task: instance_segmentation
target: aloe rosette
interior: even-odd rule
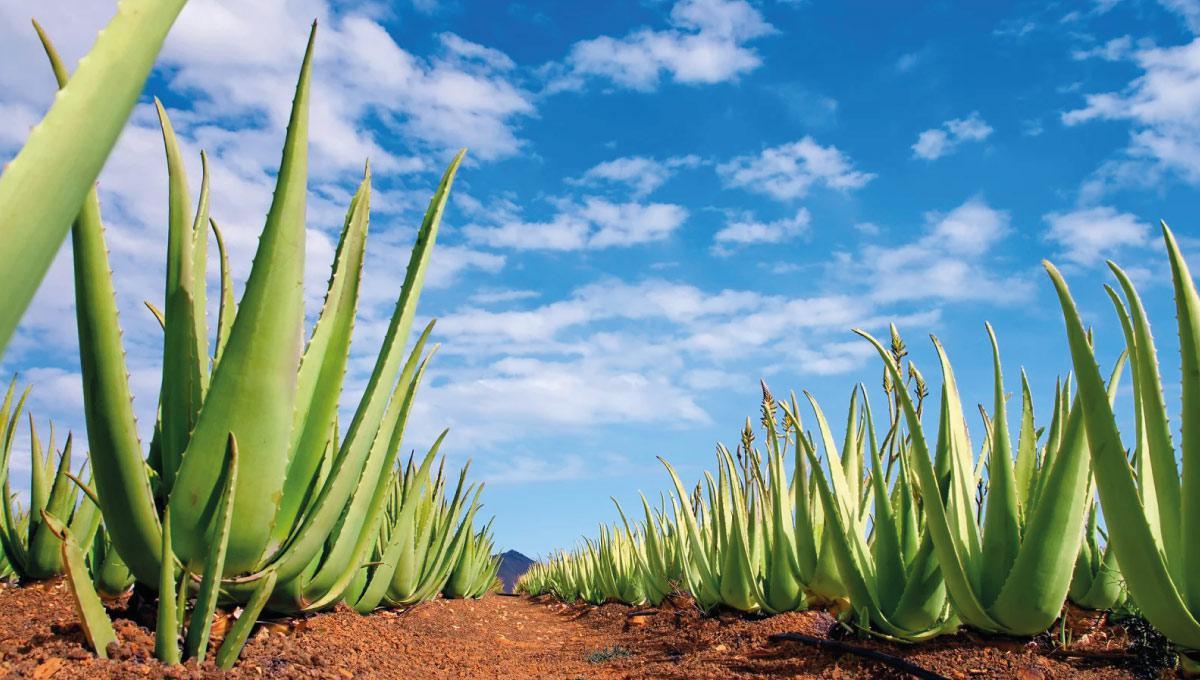
[[[1115,289],[1108,289],[1122,323],[1133,377],[1133,402],[1136,441],[1131,462],[1127,456],[1114,411],[1106,396],[1095,357],[1067,284],[1055,266],[1045,263],[1061,304],[1081,402],[1100,504],[1105,513],[1108,537],[1129,593],[1141,614],[1170,640],[1194,658],[1200,647],[1200,542],[1196,538],[1196,525],[1200,520],[1200,433],[1193,425],[1200,422],[1200,298],[1186,262],[1170,229],[1163,223],[1162,231],[1170,266],[1178,323],[1181,363],[1181,420],[1184,424],[1178,453],[1173,441],[1156,350],[1147,315],[1134,284],[1117,265],[1109,263],[1124,296],[1123,302]]]
[[[1076,562],[1068,595],[1071,602],[1086,609],[1097,610],[1110,610],[1121,604],[1127,595],[1123,577],[1111,541],[1101,545],[1097,507],[1093,499],[1090,506],[1083,544]]]
[[[244,605],[249,622],[228,637],[217,658],[221,665],[231,665],[258,612],[265,607],[284,613],[317,609],[337,603],[373,550],[383,522],[396,457],[425,363],[429,324],[409,352],[405,349],[441,216],[463,152],[459,152],[443,176],[419,230],[399,296],[369,380],[347,429],[340,430],[337,413],[360,287],[371,195],[369,168],[351,201],[338,243],[324,304],[305,344],[303,295],[308,115],[315,23],[301,67],[272,202],[242,298],[236,302],[220,228],[210,219],[207,163],[194,210],[178,143],[165,108],[158,104],[169,175],[167,265],[163,327],[163,373],[154,435],[145,453],[138,437],[97,196],[91,192],[75,222],[72,243],[85,412],[98,501],[115,550],[138,582],[160,591],[159,657],[169,662],[180,657],[176,644],[189,596],[196,598],[183,655],[203,657],[207,646],[207,618],[221,599]],[[205,287],[210,227],[221,263],[217,324],[210,347]],[[69,81],[52,47],[44,41],[60,85]],[[63,526],[64,545],[79,548],[88,543]],[[77,572],[71,582],[84,592],[90,587]]]
[[[851,610],[856,614],[859,626],[887,637],[910,642],[925,640],[958,628],[958,619],[953,615],[922,510],[915,501],[909,461],[909,450],[896,407],[891,410],[892,422],[882,452],[877,437],[865,389],[861,388],[864,408],[860,422],[854,422],[855,406],[852,398],[850,426],[864,433],[857,451],[842,452],[870,458],[868,486],[856,495],[836,458],[830,462],[828,476],[811,449],[807,450],[817,482],[817,489],[829,523],[828,527],[839,572],[848,592]],[[872,510],[870,532],[857,512],[863,503],[870,503]],[[944,455],[934,461],[934,469],[945,472],[949,462]],[[890,488],[884,456],[895,469]],[[907,390],[907,385],[887,381],[885,388]]]
[[[48,441],[44,442],[39,436],[32,413],[27,416],[30,452],[30,481],[29,508],[24,510],[16,507],[10,486],[9,471],[18,428],[30,388],[24,389],[18,398],[15,393],[16,379],[11,382],[0,407],[0,486],[4,495],[0,502],[0,542],[6,562],[20,581],[47,579],[62,574],[63,567],[57,539],[43,519],[43,510],[69,524],[88,546],[99,529],[101,516],[95,504],[80,492],[79,486],[71,478],[73,439],[68,435],[61,451],[57,448],[52,424]]]
[[[943,377],[938,434],[932,450],[913,401],[906,391],[897,392],[910,436],[912,465],[926,519],[926,524],[952,606],[962,622],[982,631],[1027,636],[1045,631],[1058,617],[1069,590],[1072,572],[1082,539],[1089,475],[1087,443],[1082,426],[1082,410],[1076,403],[1065,424],[1062,447],[1041,470],[1042,488],[1037,498],[1021,505],[1009,431],[998,344],[989,325],[994,373],[994,404],[987,460],[987,498],[981,523],[977,519],[974,494],[977,482],[971,444],[953,371],[941,343],[933,338]],[[893,381],[903,380],[898,364],[881,343],[863,331],[856,331],[875,347]],[[943,476],[935,468],[935,460],[947,461]]]
[[[497,577],[500,565],[499,557],[495,555],[494,542],[491,532],[492,521],[466,542],[458,558],[442,591],[445,596],[451,598],[480,598],[490,592]]]

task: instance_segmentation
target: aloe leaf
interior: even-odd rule
[[[1139,348],[1128,311],[1116,291],[1106,284],[1104,288],[1112,301],[1119,318],[1126,342],[1127,351],[1132,377],[1136,445],[1133,453],[1134,469],[1145,514],[1155,540],[1161,551],[1163,546],[1162,527],[1158,496],[1152,475],[1153,464],[1150,459],[1148,439],[1144,422],[1139,375],[1140,371]]]
[[[329,439],[347,362],[361,275],[370,203],[370,177],[369,169],[351,203],[334,259],[332,272],[324,304],[301,362],[297,385],[297,401],[292,423],[292,441],[289,451],[288,473],[272,536],[275,545],[282,544],[292,529],[308,491],[309,483],[321,462],[325,442]]]
[[[210,207],[210,175],[207,156],[202,149],[200,153],[202,174],[200,194],[189,234],[191,238],[190,251],[192,255],[191,270],[193,279],[189,287],[191,292],[192,304],[191,314],[194,324],[195,351],[201,397],[207,391],[210,375],[208,360],[207,293],[208,231]]]
[[[161,103],[156,98],[155,103],[162,133],[168,169],[169,206],[166,286],[164,296],[164,339],[160,399],[162,430],[160,441],[161,477],[167,491],[171,490],[182,453],[186,448],[202,401],[200,355],[197,351],[198,342],[194,312],[193,240],[191,232],[192,214],[186,173],[179,144],[167,114]]]
[[[224,443],[230,432],[237,437],[241,451],[238,464],[247,467],[238,478],[236,521],[231,529],[223,576],[253,570],[266,547],[272,519],[280,501],[290,435],[303,320],[303,293],[309,85],[316,24],[308,43],[296,91],[275,192],[241,304],[188,445],[170,497],[176,554],[186,563],[205,553],[205,540],[214,527],[215,499],[220,492],[218,463],[224,456]]]
[[[1023,514],[1028,512],[1032,499],[1034,475],[1037,470],[1037,436],[1034,420],[1034,411],[1032,395],[1027,376],[1023,368],[1021,374],[1021,394],[1022,398],[1021,423],[1018,438],[1017,455],[1014,471],[1018,500]]]
[[[108,658],[108,646],[117,642],[116,636],[106,610],[94,588],[86,566],[83,552],[65,525],[52,516],[43,515],[43,520],[53,533],[60,538],[60,548],[61,556],[77,613],[85,636],[92,648],[100,658]]]
[[[214,368],[218,364],[236,315],[236,304],[234,297],[230,269],[227,252],[222,234],[215,220],[209,220],[218,247],[220,264],[220,299],[216,340],[213,359]]]
[[[349,573],[365,561],[378,533],[379,524],[382,520],[382,509],[387,498],[388,470],[392,469],[407,419],[426,368],[436,350],[436,345],[416,369],[414,374],[412,366],[420,355],[431,324],[415,348],[392,398],[385,421],[389,425],[378,434],[362,479],[343,517],[341,527],[334,538],[322,567],[306,587],[315,592],[314,602],[308,608],[319,608],[331,603],[349,583]],[[434,445],[439,446],[447,432],[443,432]]]
[[[1160,506],[1164,508],[1181,507],[1180,478],[1165,405],[1156,351],[1149,323],[1137,292],[1126,274],[1113,263],[1109,267],[1116,275],[1126,297],[1137,344],[1138,378],[1140,384],[1139,396],[1147,445],[1148,460],[1152,465],[1151,478]],[[1160,514],[1162,540],[1169,567],[1177,578],[1182,575],[1178,561],[1181,556],[1180,514],[1168,510]]]
[[[227,441],[227,458],[223,467],[220,502],[217,512],[217,521],[207,543],[209,551],[204,559],[200,588],[188,627],[184,651],[186,657],[203,661],[206,655],[211,628],[219,594],[221,580],[232,530],[238,484],[239,460],[239,448],[235,434],[229,433]]]
[[[7,292],[0,300],[0,353],[6,346],[94,183],[133,109],[167,33],[187,0],[122,0],[115,15],[80,64],[73,78],[66,84],[41,122],[33,129],[21,151],[0,173],[0,235],[7,244],[22,244],[19,248],[9,247],[0,252],[0,288]]]
[[[956,380],[948,355],[938,339],[931,336],[943,375],[943,391],[944,411],[942,415],[945,430],[944,440],[939,432],[939,453],[949,474],[949,510],[953,513],[954,527],[965,550],[963,559],[976,590],[979,586],[978,579],[980,574],[981,544],[978,528],[972,509],[974,505],[974,486],[972,476],[972,450]],[[905,398],[911,399],[905,392]]]
[[[1186,261],[1180,252],[1172,232],[1164,223],[1162,229],[1170,260],[1174,288],[1180,339],[1182,390],[1180,419],[1189,426],[1183,427],[1181,444],[1183,465],[1180,513],[1182,520],[1182,540],[1179,572],[1185,576],[1183,594],[1192,612],[1200,612],[1200,541],[1196,538],[1200,533],[1200,434],[1196,430],[1195,424],[1200,422],[1200,298]]]
[[[311,587],[322,595],[326,594],[332,582],[342,576],[351,555],[356,554],[369,532],[359,533],[362,526],[372,526],[382,512],[383,492],[390,477],[383,471],[390,470],[404,425],[429,357],[418,366],[424,346],[433,328],[432,321],[418,339],[395,386],[389,405],[388,428],[377,431],[372,447],[366,451],[367,459],[353,460],[350,454],[339,455],[322,490],[307,512],[292,541],[272,563],[278,565],[280,588],[292,589],[299,607],[308,607],[304,590]],[[321,552],[337,522],[342,522],[342,528],[334,539],[323,562],[324,573],[318,578],[306,579],[304,583],[293,583],[293,579]],[[348,518],[349,524],[343,523],[343,518]]]
[[[171,532],[168,507],[164,512],[160,560],[161,565],[158,586],[158,605],[156,614],[155,657],[166,666],[178,664],[180,660],[178,633],[179,614],[177,608],[175,585],[175,562],[171,539]],[[184,571],[185,579],[188,572]]]
[[[993,328],[990,324],[986,325],[992,348],[994,372],[994,412],[992,441],[990,446],[988,488],[982,547],[984,558],[981,565],[981,584],[980,599],[987,605],[995,602],[1016,560],[1021,544],[1020,514],[1007,420],[1007,414],[999,348]]]
[[[237,660],[259,615],[268,601],[276,583],[277,575],[274,570],[268,570],[247,602],[240,615],[227,634],[219,648],[216,657],[217,667],[226,670],[231,669]]]
[[[875,561],[874,570],[879,608],[884,612],[893,612],[905,590],[906,573],[895,515],[889,499],[883,474],[884,468],[878,450],[871,446],[872,478],[871,482],[874,487],[875,503],[874,528],[875,536],[871,549]]]
[[[840,507],[844,517],[849,526],[853,527],[857,525],[857,501],[859,497],[850,480],[846,478],[845,471],[853,466],[848,466],[837,448],[827,421],[816,399],[806,390],[804,394],[809,401],[817,420],[818,428],[829,464],[830,470],[830,477],[835,494],[834,499]]]

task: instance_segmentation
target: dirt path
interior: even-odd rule
[[[703,616],[684,602],[638,617],[633,609],[619,605],[569,607],[546,600],[491,596],[479,601],[436,600],[402,612],[380,612],[363,617],[344,609],[309,617],[297,625],[260,628],[245,649],[242,662],[230,676],[242,678],[559,678],[567,680],[625,678],[838,678],[905,677],[877,663],[793,643],[773,644],[767,638],[777,632],[798,632],[825,638],[833,621],[821,612],[792,613],[760,620],[736,615]],[[145,626],[150,614],[131,605],[114,611],[120,644],[115,661],[99,660],[84,648],[70,600],[61,582],[22,588],[0,587],[0,676],[34,678],[228,677],[208,665],[165,668],[152,659],[153,636]],[[912,648],[859,640],[848,641],[900,656],[949,678],[1003,678],[1132,677],[1113,662],[1074,659],[1052,650],[1046,640],[1008,640],[961,634]],[[1086,633],[1087,649],[1121,653],[1120,629],[1110,627]]]

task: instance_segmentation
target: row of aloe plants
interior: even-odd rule
[[[61,90],[53,106],[0,178],[0,236],[24,246],[0,253],[0,351],[6,343],[64,235],[70,229],[90,478],[71,473],[70,441],[55,457],[53,442],[45,451],[30,424],[34,466],[28,511],[16,507],[5,475],[2,538],[5,572],[26,581],[66,573],[89,642],[102,657],[116,638],[99,594],[135,584],[157,600],[156,656],[167,664],[206,657],[216,607],[243,608],[214,657],[220,667],[232,666],[260,613],[302,614],[345,602],[361,613],[383,606],[406,606],[437,596],[478,597],[493,588],[498,564],[491,552],[490,526],[475,530],[481,486],[467,483],[465,467],[452,491],[438,450],[445,432],[421,460],[398,461],[406,422],[434,346],[427,346],[433,321],[406,350],[440,220],[465,149],[450,163],[425,214],[374,369],[347,428],[338,421],[339,405],[359,296],[371,198],[370,166],[348,207],[322,309],[305,342],[303,287],[305,259],[308,117],[315,22],[301,67],[272,201],[242,297],[235,302],[233,280],[220,229],[210,215],[209,172],[204,154],[199,199],[193,204],[179,144],[165,109],[156,102],[169,172],[167,264],[163,307],[146,304],[162,326],[162,374],[152,438],[145,447],[139,437],[95,181],[146,80],[158,48],[186,0],[125,0],[75,74],[70,76],[44,32],[35,23]],[[207,274],[210,230],[220,265],[215,329],[208,328]],[[3,407],[4,470],[24,401],[11,388]]]
[[[982,441],[972,441],[951,362],[940,342],[932,338],[942,383],[935,396],[893,326],[889,346],[858,330],[882,359],[885,414],[873,410],[865,386],[853,388],[844,428],[834,431],[814,396],[804,393],[816,428],[805,427],[798,398],[778,402],[763,385],[760,446],[748,420],[735,452],[718,445],[716,470],[689,489],[665,460],[673,491],[654,508],[643,496],[643,517],[602,528],[598,537],[535,565],[519,584],[522,591],[575,601],[656,604],[673,592],[687,593],[705,611],[719,606],[767,614],[830,604],[861,628],[896,640],[921,641],[965,626],[991,633],[1030,635],[1047,630],[1058,618],[1067,599],[1084,608],[1137,610],[1184,652],[1200,652],[1200,540],[1200,436],[1192,425],[1200,421],[1200,297],[1171,231],[1163,226],[1177,310],[1182,360],[1182,455],[1174,447],[1150,325],[1135,286],[1118,266],[1110,265],[1119,285],[1106,288],[1123,330],[1125,351],[1104,376],[1061,273],[1047,263],[1066,321],[1073,370],[1056,383],[1048,423],[1036,423],[1033,394],[1022,372],[1018,424],[1013,428],[997,338],[988,325],[994,390],[990,407],[980,406]],[[1134,439],[1127,445],[1120,437],[1114,401],[1125,368],[1132,376]],[[1103,535],[1098,509],[1107,510]]]

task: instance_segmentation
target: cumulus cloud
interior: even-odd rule
[[[793,216],[767,222],[750,219],[729,220],[714,236],[714,245],[716,254],[729,254],[735,246],[759,243],[775,244],[783,242],[806,232],[811,222],[811,213],[805,208],[800,208]]]
[[[1095,265],[1112,256],[1121,248],[1142,248],[1150,243],[1150,226],[1131,213],[1119,212],[1110,206],[1097,206],[1064,213],[1052,212],[1043,217],[1049,226],[1045,238],[1059,246],[1062,257],[1075,264],[1086,266]]]
[[[1072,58],[1079,61],[1096,58],[1106,61],[1118,61],[1127,57],[1132,48],[1132,40],[1130,36],[1126,35],[1108,41],[1100,45],[1085,49],[1077,49],[1072,52]]]
[[[1032,291],[1032,284],[1022,276],[1005,274],[997,270],[995,251],[1011,230],[1010,215],[989,205],[981,197],[974,197],[947,212],[926,213],[925,223],[918,236],[911,241],[884,245],[868,245],[860,253],[840,255],[839,265],[849,275],[866,281],[872,298],[882,303],[925,300],[949,302],[981,301],[1002,304],[1013,304],[1028,298]]]
[[[454,429],[456,443],[472,446],[527,438],[530,432],[570,432],[617,423],[652,423],[688,427],[710,422],[702,400],[704,393],[752,383],[760,376],[783,367],[790,371],[824,375],[856,370],[870,361],[870,346],[847,335],[849,327],[885,328],[888,320],[929,323],[937,318],[927,310],[907,314],[881,308],[869,295],[810,293],[793,297],[738,289],[708,290],[691,284],[655,278],[638,281],[606,278],[575,288],[561,299],[536,304],[502,295],[494,302],[483,297],[442,316],[436,333],[446,341],[442,353],[457,360],[438,363],[418,405]]]
[[[633,198],[643,198],[659,188],[681,168],[695,168],[702,162],[696,154],[669,158],[663,161],[643,156],[631,156],[618,158],[603,162],[587,170],[580,178],[567,180],[571,184],[583,186],[594,186],[608,184],[623,185],[631,189]]]
[[[667,239],[687,219],[688,211],[679,205],[663,203],[644,204],[636,202],[617,203],[598,197],[586,197],[581,201],[560,201],[558,211],[546,222],[529,222],[513,219],[490,225],[472,223],[463,228],[463,232],[471,242],[497,248],[510,248],[520,250],[551,250],[568,251],[629,246]]]
[[[740,156],[717,166],[718,174],[726,187],[735,187],[766,194],[778,200],[785,201],[804,197],[814,185],[843,190],[858,189],[870,182],[876,175],[857,170],[849,157],[834,146],[821,146],[809,135],[798,141],[768,148],[757,155]]]
[[[656,89],[665,74],[676,82],[688,84],[709,84],[732,80],[757,68],[761,63],[760,56],[745,43],[776,31],[747,0],[678,0],[670,11],[667,28],[659,30],[643,28],[621,37],[601,36],[575,43],[563,63],[550,65],[548,90],[580,89],[592,78],[604,79],[623,87],[644,91]]]
[[[990,136],[993,130],[981,117],[978,112],[973,112],[965,118],[947,120],[939,127],[926,130],[920,133],[917,140],[912,146],[914,157],[926,160],[934,160],[953,153],[963,142],[981,141]]]
[[[1084,106],[1063,113],[1061,119],[1066,126],[1074,126],[1098,120],[1127,121],[1130,125],[1130,138],[1122,157],[1111,159],[1101,166],[1085,186],[1085,200],[1094,200],[1114,186],[1141,185],[1155,182],[1168,173],[1192,184],[1200,184],[1200,37],[1188,44],[1168,47],[1145,47],[1133,50],[1130,57],[1141,72],[1123,90],[1086,94]]]

